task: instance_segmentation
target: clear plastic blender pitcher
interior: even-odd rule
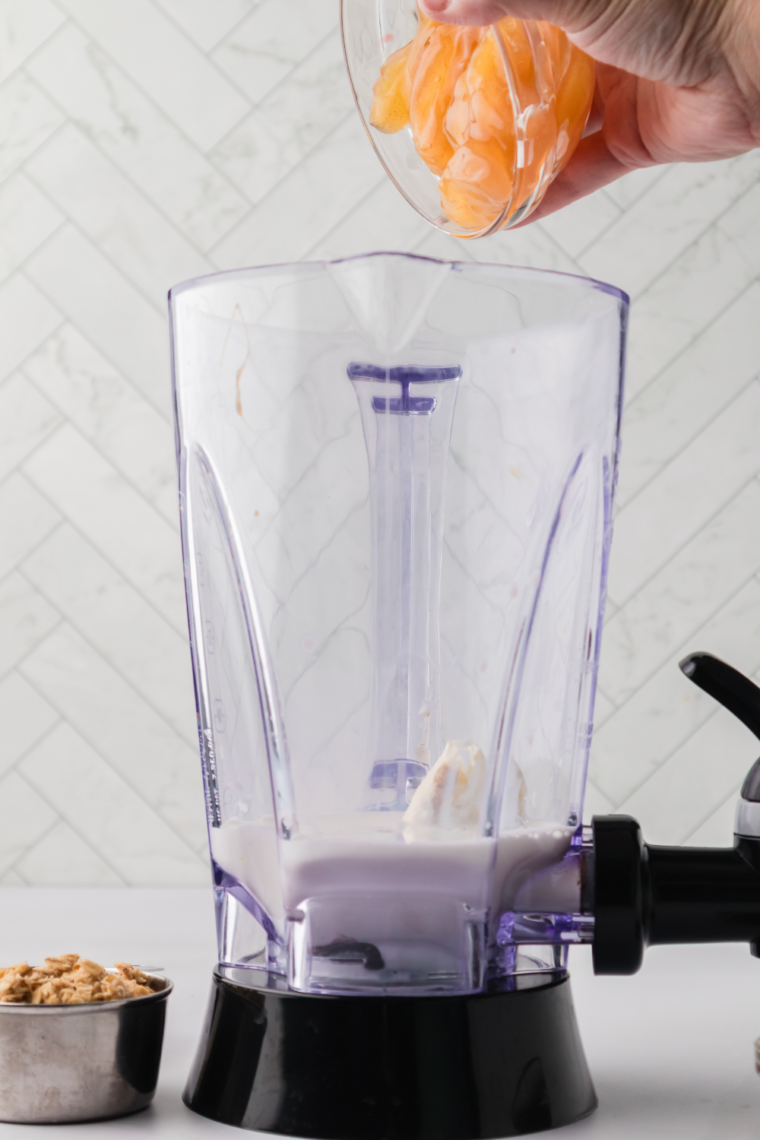
[[[519,976],[563,969],[566,944],[583,937],[577,850],[592,719],[616,470],[627,298],[608,285],[557,274],[380,253],[348,260],[234,271],[182,284],[171,291],[183,549],[221,962],[243,980],[269,970],[301,992],[469,993]]]

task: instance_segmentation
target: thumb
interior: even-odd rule
[[[423,13],[434,20],[452,24],[481,26],[495,22],[507,14],[507,0],[437,0],[418,0],[419,6]]]
[[[525,19],[544,19],[560,26],[566,26],[578,10],[578,0],[417,0],[423,13],[435,21],[453,24],[482,26],[496,21],[507,15]]]

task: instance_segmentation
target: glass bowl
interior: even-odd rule
[[[396,187],[427,221],[450,234],[467,238],[481,237],[523,221],[535,209],[581,139],[593,101],[595,63],[569,41],[564,32],[549,23],[505,18],[485,28],[466,28],[436,23],[420,13],[414,0],[341,0],[341,20],[345,57],[355,100],[373,147]]]

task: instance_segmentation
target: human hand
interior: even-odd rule
[[[760,145],[760,5],[754,0],[418,0],[423,11],[438,22],[483,25],[508,15],[529,19],[545,19],[563,28],[572,41],[597,61],[597,86],[593,107],[584,139],[528,221],[535,221],[636,169],[663,163],[709,161],[737,156]]]

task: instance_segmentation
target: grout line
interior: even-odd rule
[[[60,131],[70,128],[81,135],[84,139],[109,166],[148,204],[181,239],[187,243],[196,254],[205,259],[206,255],[202,247],[177,224],[174,218],[159,205],[153,196],[131,177],[128,172],[100,147],[98,143],[79,122],[75,121],[54,97],[48,96],[60,112],[66,116],[66,120],[31,154],[24,159],[18,168],[37,188],[46,193],[28,169],[27,165],[41,149],[47,146]],[[48,195],[49,200],[61,211],[61,206]],[[65,219],[72,222],[70,215],[64,210]],[[30,81],[37,84],[30,76]],[[232,190],[236,188],[231,184]]]
[[[308,155],[304,156],[289,170],[287,174],[272,187],[249,209],[245,215],[236,221],[230,229],[209,247],[208,254],[213,257],[218,246],[232,237],[239,228],[245,224],[256,211],[279,191],[282,184],[294,174],[314,153],[316,146]],[[352,108],[320,140],[319,147],[324,146],[356,113],[355,108]]]
[[[202,48],[177,20],[174,16],[152,0],[147,0],[148,4],[156,11],[160,13],[174,28],[204,59],[213,70],[239,94],[243,97],[248,104],[248,109],[238,121],[238,126],[249,113],[253,105],[250,97],[231,76],[224,71],[211,56],[211,52],[234,30],[232,29],[222,35],[218,41],[208,49]],[[234,27],[238,26],[251,16],[253,10],[252,8]],[[211,146],[217,146],[216,142]]]
[[[46,739],[64,722],[60,717],[56,710],[52,708],[35,686],[25,678],[22,678],[52,710],[55,714],[57,718],[52,725],[48,728],[19,754],[10,766],[9,771],[14,771],[17,765],[21,763],[26,757]]]
[[[35,643],[28,648],[17,658],[8,667],[4,672],[0,672],[0,684],[3,684],[10,676],[15,671],[20,673],[20,668],[28,657],[32,655],[39,646],[60,628],[60,620],[44,632]],[[11,574],[19,572],[14,568],[5,575],[2,580],[3,584]]]
[[[239,29],[249,18],[259,5],[259,0],[253,0],[250,7],[249,11],[243,16],[214,43],[208,50],[207,54],[213,51],[227,39],[236,33]]]
[[[80,225],[48,192],[45,186],[41,185],[30,171],[24,168],[23,173],[35,187],[63,216],[63,222],[33,251],[25,259],[14,271],[23,270],[24,265],[43,249],[45,244],[61,232],[67,226],[74,230],[100,256],[109,264],[116,274],[121,277],[126,284],[130,285],[159,316],[166,318],[166,309],[151,297],[136,280],[127,274],[111,257],[109,251],[96,242]],[[56,301],[56,307],[60,310],[60,306]]]
[[[38,385],[35,379],[26,373],[26,364],[17,372],[60,417],[62,421],[47,433],[46,437],[19,461],[11,470],[22,472],[22,467],[38,447],[48,441],[52,432],[67,426],[79,434],[85,443],[89,444],[102,460],[113,468],[142,500],[155,511],[170,528],[175,535],[179,537],[179,524],[176,517],[178,510],[176,503],[170,519],[164,514],[146,492],[121,465],[117,465],[110,453],[104,451],[97,437],[87,434],[72,415],[56,403],[54,398]],[[126,380],[118,374],[132,396],[142,401],[146,408],[155,414],[159,414],[153,405]],[[173,471],[172,486],[176,494],[177,473]],[[170,451],[173,450],[173,438],[169,435]],[[29,476],[25,475],[37,491],[38,489]],[[0,387],[7,381],[0,382]],[[15,374],[11,373],[6,380]],[[162,423],[166,422],[160,417]],[[176,469],[175,462],[172,467]]]
[[[57,210],[63,214],[64,220],[62,224],[58,226],[52,237],[67,225],[76,231],[111,267],[128,284],[162,317],[166,319],[166,303],[161,304],[148,294],[140,283],[119,264],[114,261],[108,249],[95,240],[65,208],[52,197],[45,186],[41,184],[29,170],[24,169],[23,173],[35,187]],[[30,254],[27,260],[43,248],[42,244]],[[145,204],[150,207],[151,203],[144,195]],[[205,261],[205,255],[199,253]],[[177,230],[178,236],[182,236]],[[193,246],[193,252],[197,252]]]
[[[728,594],[723,596],[716,608],[709,612],[689,634],[679,642],[676,648],[660,658],[658,662],[636,686],[626,698],[618,702],[610,701],[615,705],[616,711],[623,709],[635,695],[649,683],[657,673],[673,660],[674,655],[678,653],[679,659],[686,646],[686,642],[699,635],[699,633],[757,577],[759,571],[755,569],[734,589]],[[741,491],[733,499],[739,498]],[[745,484],[744,490],[750,484]]]
[[[631,290],[630,294],[632,303],[637,301],[684,257],[686,253],[702,240],[711,228],[719,224],[721,220],[753,190],[757,188],[760,178],[756,178],[743,190],[717,213],[713,215],[708,223],[692,237],[688,244],[678,251],[676,255],[664,266],[638,291]],[[742,158],[746,156],[736,156]]]
[[[84,541],[93,548],[117,575],[125,580],[143,599],[150,607],[178,636],[183,637],[187,632],[184,628],[181,632],[167,619],[165,615],[147,594],[143,592],[143,587],[137,584],[125,575],[122,569],[115,565],[110,556],[91,539],[79,526],[73,519],[60,509],[45,490],[38,486],[23,468],[18,472],[25,477],[34,489],[78,535]],[[171,533],[181,559],[181,546],[179,534],[172,529]],[[74,425],[67,421],[56,429],[56,432],[68,427],[77,434],[80,434]],[[165,526],[169,525],[159,514],[155,512]]]
[[[315,250],[322,244],[329,241],[333,234],[360,210],[366,203],[378,190],[383,184],[385,177],[383,177],[375,186],[356,203],[348,211],[331,229],[304,252],[302,260],[306,260],[311,258]]]
[[[30,152],[26,155],[14,166],[8,169],[0,181],[5,182],[20,172],[27,173],[24,169],[25,163],[31,159],[36,155],[54,139],[56,135],[62,132],[68,126],[68,121],[65,120],[56,127]],[[39,90],[38,86],[31,77],[27,77],[30,83]],[[56,103],[56,109],[61,110]]]
[[[33,258],[44,250],[70,223],[68,217],[64,214],[60,223],[32,250],[14,268],[2,282],[2,288],[11,281],[14,276],[23,275],[28,282],[37,288],[36,282],[27,276],[26,268]],[[61,308],[56,302],[50,301],[60,314]],[[24,170],[23,175],[28,178],[30,182],[35,183]],[[57,213],[61,213],[60,209],[56,206]]]
[[[158,120],[164,122],[175,131],[227,186],[229,190],[239,198],[247,201],[225,174],[212,163],[199,145],[191,140],[180,127],[175,124],[155,101],[143,91],[127,72],[102,48],[100,44],[86,33],[75,21],[71,20],[71,25],[81,34],[88,44],[93,46],[105,56],[107,61],[138,94],[148,102],[156,113]],[[26,76],[65,117],[65,122],[60,126],[73,125],[77,126],[100,152],[111,161],[110,157],[101,150],[97,143],[59,100],[32,76]],[[172,225],[176,225],[163,209],[155,197],[138,183],[132,183]],[[201,246],[185,231],[180,231],[202,256],[207,256],[207,251]],[[132,182],[131,178],[121,166],[117,166],[123,176]]]
[[[622,505],[618,504],[616,520],[636,501],[643,492],[655,483],[657,479],[683,455],[686,450],[708,431],[710,427],[759,381],[758,374],[754,374],[747,383],[732,396],[729,401],[720,407],[675,451],[662,464],[657,472],[648,478]],[[631,594],[623,601],[615,601],[620,609],[630,600]]]
[[[251,16],[258,5],[256,5],[219,38],[209,49],[202,48],[185,30],[182,26],[171,14],[155,4],[155,0],[148,0],[157,10],[161,11],[165,18],[200,52],[217,74],[233,87],[248,103],[248,109],[238,121],[228,131],[212,144],[210,150],[215,149],[220,143],[224,139],[243,122],[254,108],[261,104],[255,102],[247,91],[214,59],[212,54],[230,38]],[[283,82],[287,80],[292,72],[313,52],[309,53],[291,67],[290,71],[269,90],[274,90]],[[268,90],[262,98],[269,94]]]
[[[0,582],[4,582],[11,573],[17,573],[28,582],[24,575],[20,574],[19,565],[38,551],[66,522],[65,518],[58,512],[59,517],[58,521],[54,523],[50,530],[30,547],[25,552],[21,557],[2,577]],[[36,493],[36,489],[22,472],[13,472],[20,478]],[[32,585],[36,592],[40,592],[33,583],[28,583]],[[4,486],[6,480],[3,480],[0,489]],[[5,679],[7,673],[2,677]]]
[[[590,247],[606,233],[608,229],[618,221],[626,212],[606,191],[606,187],[603,187],[588,197],[593,198],[597,193],[603,195],[613,209],[617,212],[617,216],[614,218],[585,245],[573,255],[576,260],[582,258]]]
[[[87,745],[112,774],[134,793],[137,798],[168,828],[183,845],[197,857],[197,853],[191,846],[188,840],[164,816],[158,807],[147,799],[139,785],[134,783],[107,758],[85,730],[70,721],[54,700],[48,695],[40,694],[60,718],[47,735],[63,725],[67,727]],[[39,693],[38,687],[19,669],[19,675]],[[53,633],[58,631],[64,625],[74,628],[69,622],[62,621]],[[25,756],[29,754],[44,738],[40,740],[28,750]],[[22,758],[14,763],[13,770],[20,763]]]
[[[623,416],[638,400],[646,392],[685,355],[698,344],[701,339],[759,282],[756,274],[718,311],[701,326],[698,331],[689,339],[687,343],[668,359],[624,405]]]
[[[31,780],[14,767],[15,774],[57,815],[56,823],[65,822],[84,844],[98,856],[101,860],[121,881],[125,887],[129,885],[125,879],[102,853],[94,849],[81,833],[78,827],[72,821],[62,814],[60,809],[51,802],[45,793],[38,788]]]
[[[12,863],[8,869],[18,874],[17,865],[21,861],[39,844],[50,835],[57,825],[62,821],[57,809],[53,809],[56,811],[56,818],[35,840],[32,845],[26,848],[18,858]],[[27,783],[24,779],[20,772],[16,772],[14,764],[10,770],[20,779]]]
[[[63,315],[61,323],[54,332],[58,331],[62,325],[69,324],[77,331],[88,344],[92,348],[100,354],[122,378],[125,378],[119,367],[106,351],[99,345],[93,343],[91,337],[70,314],[63,310],[57,300],[50,294],[45,286],[25,274],[24,279],[42,294],[57,311]],[[135,388],[146,402],[169,424],[173,423],[171,408],[166,412],[145,393],[135,387],[134,382],[130,380]],[[25,367],[29,359],[34,355],[35,350],[27,355],[21,363],[16,365],[14,371]]]
[[[317,53],[340,28],[336,25],[292,67],[289,72],[273,85],[258,102],[251,102],[250,110],[244,118],[247,118],[256,111],[265,111],[267,102],[273,94],[292,79],[295,73]],[[208,153],[209,160],[216,166],[216,160],[210,158],[211,154],[226,142],[229,138],[241,126],[243,119],[227,131],[213,146]],[[238,187],[242,193],[252,205],[256,205],[242,188]],[[221,44],[226,36],[218,43],[213,50]],[[247,94],[246,98],[250,101],[251,97]]]
[[[118,664],[102,648],[92,641],[88,631],[83,628],[79,619],[66,611],[52,598],[45,588],[29,578],[19,564],[15,569],[16,573],[55,610],[63,624],[70,626],[97,656],[105,662],[123,682],[173,733],[183,744],[192,749],[194,744],[185,739],[177,728],[169,719],[164,711],[141,692]],[[192,734],[194,743],[197,747],[197,731]],[[162,619],[168,628],[178,636],[170,625]],[[130,583],[123,579],[126,586],[130,587]],[[60,624],[56,629],[60,629]]]
[[[668,752],[666,756],[653,767],[644,778],[637,783],[632,789],[627,792],[618,803],[609,796],[616,812],[635,795],[670,761],[677,752],[688,744],[717,714],[722,706],[716,706],[712,711],[673,748]]]
[[[728,794],[703,817],[699,821],[680,842],[680,845],[686,845],[691,837],[732,798],[736,797],[742,786],[741,780]]]
[[[200,144],[189,136],[184,128],[173,119],[150,92],[148,92],[90,31],[74,16],[66,11],[67,18],[71,25],[76,28],[87,41],[89,45],[93,45],[108,61],[151,105],[161,118],[172,125],[177,131],[197,152],[205,157],[205,152]],[[62,10],[58,0],[53,0],[57,7]]]
[[[43,249],[47,242],[57,235],[69,224],[66,215],[61,215],[61,219],[52,230],[41,239],[38,244],[32,247],[16,265],[0,278],[0,290],[10,283],[14,276],[23,272],[25,265],[39,252]],[[19,167],[10,177],[23,177],[34,186],[33,180]],[[62,213],[56,206],[56,213]],[[60,313],[60,308],[56,307]]]
[[[27,75],[25,70],[29,63],[64,30],[69,21],[69,17],[62,11],[56,1],[55,5],[63,17],[62,22],[21,61],[0,83],[0,93],[5,86],[11,86],[14,79],[23,76],[36,87],[37,85],[31,76]]]
[[[595,236],[577,256],[581,257],[591,250],[596,243],[602,240],[615,225],[636,205],[649,193],[653,191],[668,171],[675,164],[663,164],[663,171],[654,182],[649,185],[642,191],[625,207],[620,206],[611,195],[607,195],[619,211],[618,217],[614,219]],[[621,181],[628,175],[624,175],[615,181]],[[601,190],[607,190],[605,185]],[[634,170],[627,173],[635,173]]]

